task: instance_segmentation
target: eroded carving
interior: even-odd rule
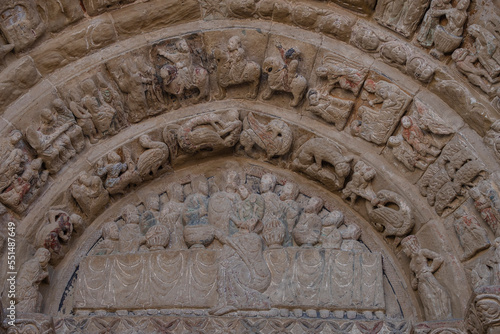
[[[429,0],[420,0],[411,2],[399,1],[379,1],[377,4],[376,11],[374,17],[379,23],[407,37],[409,37],[416,29],[425,12],[429,5]]]
[[[130,184],[137,185],[142,182],[142,178],[136,168],[136,164],[133,160],[130,151],[126,148],[122,148],[123,157],[115,151],[108,153],[107,156],[99,161],[96,167],[96,174],[102,178],[105,178],[104,186],[110,195],[118,194],[122,194]]]
[[[486,174],[485,166],[465,140],[459,136],[455,136],[443,149],[441,154],[437,160],[428,167],[426,171],[418,182],[419,189],[421,194],[426,197],[429,204],[434,206],[437,213],[441,215],[448,212],[459,206],[464,200],[464,196],[468,190],[484,178]]]
[[[475,208],[480,214],[482,218],[491,229],[497,238],[500,236],[500,222],[499,197],[497,192],[492,188],[491,184],[487,181],[482,181],[477,186],[470,189],[469,192],[470,197],[473,199]]]
[[[496,158],[500,160],[500,120],[496,120],[491,126],[489,130],[487,132],[483,139],[484,143],[488,145],[493,151],[496,157]]]
[[[490,243],[488,239],[486,231],[481,226],[475,217],[467,213],[463,209],[459,209],[454,212],[454,220],[453,225],[461,246],[464,251],[462,260],[467,260],[473,257],[476,253],[489,247]]]
[[[85,214],[90,217],[95,217],[102,210],[109,200],[109,193],[104,188],[102,181],[100,177],[83,172],[79,175],[77,180],[71,187],[71,194]]]
[[[142,135],[139,139],[139,143],[145,150],[139,157],[137,163],[137,171],[141,178],[152,177],[156,176],[160,168],[164,167],[168,160],[169,154],[169,150],[168,145],[161,141],[155,141],[151,139],[149,135]]]
[[[365,199],[369,202],[373,201],[376,197],[375,193],[371,186],[371,180],[375,177],[376,173],[375,169],[362,161],[358,161],[354,167],[354,172],[351,179],[346,186],[342,191],[342,199],[350,199],[350,205],[353,206],[358,196]]]

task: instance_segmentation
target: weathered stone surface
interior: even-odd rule
[[[174,1],[172,0],[153,0],[133,6],[124,8],[122,10],[111,13],[115,26],[117,32],[120,37],[124,37],[131,36],[136,34],[150,31],[185,21],[189,21],[201,18],[200,8],[197,1],[191,0]]]
[[[16,100],[18,97],[27,92],[27,90],[33,86],[39,81],[41,77],[32,58],[28,56],[21,58],[21,59],[4,70],[0,79],[0,111],[3,111],[7,105]]]
[[[106,16],[94,19],[90,22],[85,22],[68,30],[63,32],[63,36],[55,40],[47,42],[32,53],[33,58],[38,69],[43,74],[47,74],[76,60],[87,55],[91,52],[104,47],[115,41],[117,37],[113,24],[110,17]]]

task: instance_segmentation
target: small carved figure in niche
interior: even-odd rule
[[[187,197],[184,203],[183,221],[184,223],[184,239],[188,247],[203,248],[211,243],[214,238],[214,228],[209,224],[208,215],[208,193],[209,189],[207,180],[204,175],[197,175],[191,181],[191,185],[193,193]]]
[[[124,93],[126,100],[126,105],[128,108],[128,121],[132,123],[136,123],[143,119],[148,113],[149,109],[147,103],[143,85],[144,81],[153,80],[148,78],[144,78],[136,65],[137,59],[132,59],[130,55],[129,56],[121,57],[106,63],[106,67],[122,93]]]
[[[169,152],[169,148],[164,142],[160,141],[154,141],[147,135],[142,135],[139,139],[139,143],[142,147],[146,149],[139,157],[137,164],[137,170],[139,174],[142,178],[146,178],[148,176],[156,176],[158,170],[162,167],[168,162]]]
[[[168,228],[171,233],[168,248],[171,249],[186,249],[187,247],[184,241],[183,230],[183,223],[184,197],[183,188],[181,184],[177,182],[174,182],[167,185],[166,191],[169,199],[169,201],[163,205],[160,215],[160,223],[168,227]]]
[[[434,41],[434,35],[436,27],[439,25],[441,14],[443,10],[451,9],[451,0],[432,0],[429,9],[425,15],[418,34],[417,39],[420,44],[425,47],[431,47]]]
[[[429,4],[429,0],[419,0],[408,2],[397,0],[396,1],[390,0],[385,0],[378,3],[374,17],[379,23],[391,29],[400,33],[406,37],[409,37],[416,29]]]
[[[336,98],[329,95],[324,95],[320,94],[315,90],[310,90],[307,95],[309,105],[306,109],[327,122],[334,124],[334,125],[338,131],[342,131],[345,126],[354,105],[353,101]]]
[[[353,206],[358,196],[363,198],[370,202],[374,200],[376,196],[371,186],[371,182],[376,174],[376,170],[362,161],[358,161],[354,167],[354,173],[351,180],[347,183],[346,187],[342,191],[342,199],[350,199],[350,205]]]
[[[19,314],[32,313],[40,313],[43,298],[41,293],[39,291],[39,284],[45,281],[48,282],[48,272],[47,268],[51,255],[47,249],[43,248],[39,248],[36,252],[33,258],[24,263],[20,268],[17,277],[16,286],[16,310]]]
[[[160,201],[159,196],[155,193],[151,193],[146,196],[146,200],[144,202],[145,207],[145,211],[140,215],[140,222],[139,224],[141,232],[145,236],[147,232],[152,226],[159,224],[160,205]]]
[[[427,321],[436,320],[443,320],[452,318],[451,309],[451,299],[446,291],[433,275],[441,266],[444,261],[440,255],[427,249],[422,249],[416,236],[411,235],[403,239],[401,243],[405,254],[411,259],[410,264],[410,270],[412,271],[411,280],[411,285],[414,290],[418,290],[419,296],[424,308],[425,317]]]
[[[22,133],[17,130],[12,130],[7,138],[0,139],[0,191],[2,191],[10,185],[15,176],[23,172],[24,168],[24,164],[28,161],[28,156],[24,153],[22,149],[16,147],[22,138]]]
[[[178,130],[177,136],[180,147],[188,153],[195,153],[201,150],[207,150],[214,151],[233,146],[238,142],[242,128],[242,123],[239,119],[239,113],[236,109],[223,114],[215,113],[211,113],[195,117],[184,123]]]
[[[454,212],[454,217],[455,219],[453,225],[461,246],[464,251],[462,260],[467,260],[473,257],[476,253],[489,247],[490,245],[485,229],[481,226],[475,217],[467,213],[463,209],[459,209]]]
[[[292,93],[293,98],[289,105],[292,107],[296,107],[302,99],[307,88],[307,80],[302,75],[298,74],[298,69],[300,58],[300,51],[296,48],[291,48],[285,51],[281,46],[277,46],[281,57],[269,57],[264,60],[263,68],[268,77],[267,84],[264,92],[262,98],[266,100],[271,98],[275,91],[280,91]]]
[[[394,244],[398,245],[401,238],[409,234],[413,228],[414,222],[411,208],[401,195],[388,190],[382,190],[377,193],[377,197],[370,203],[367,202],[367,207],[372,207],[368,210],[368,214],[372,223],[374,224],[376,229],[382,233],[384,237],[395,236]],[[391,207],[391,204],[396,205],[399,209],[397,210]]]
[[[388,143],[388,147],[392,148],[392,152],[396,159],[402,163],[409,170],[413,172],[416,168],[423,170],[427,168],[430,162],[434,161],[434,157],[425,158],[420,155],[404,140],[403,136],[399,135],[389,137]]]
[[[92,119],[92,114],[88,111],[82,106],[82,99],[77,90],[73,90],[68,93],[69,108],[73,114],[76,118],[76,122],[81,128],[84,135],[89,138],[90,143],[93,144],[97,143],[99,136],[95,127],[94,123]]]
[[[296,201],[299,194],[299,190],[298,186],[294,183],[290,182],[286,182],[281,191],[280,195],[280,199],[282,202],[282,214],[281,221],[286,223],[287,229],[284,231],[293,231],[299,217],[301,209],[299,205]],[[284,245],[285,247],[293,245],[293,239],[291,233],[285,236]]]
[[[66,124],[70,124],[69,128],[64,133],[70,138],[72,146],[73,146],[77,153],[81,152],[85,147],[85,143],[82,130],[80,126],[76,124],[76,120],[74,116],[71,111],[67,108],[65,104],[61,99],[57,98],[52,102],[53,108],[57,114],[54,115],[56,119],[56,127],[61,127]]]
[[[374,17],[377,21],[386,26],[393,28],[397,25],[404,6],[404,1],[400,0],[382,0],[377,3],[376,12]]]
[[[474,205],[476,209],[480,214],[482,218],[488,225],[494,233],[496,237],[500,236],[500,214],[499,210],[495,208],[494,203],[490,199],[489,194],[483,194],[479,187],[474,187],[469,190],[469,194],[474,201]]]
[[[343,238],[341,233],[339,229],[340,225],[344,222],[344,214],[340,211],[333,211],[323,218],[322,223],[321,234],[319,238],[322,248],[329,249],[341,249]]]
[[[281,202],[278,195],[274,191],[276,186],[277,180],[276,176],[270,173],[266,173],[261,178],[260,187],[260,191],[261,195],[265,202],[265,212],[262,222],[263,220],[264,225],[269,221],[274,220],[281,217],[282,211]]]
[[[455,66],[462,74],[466,76],[470,83],[480,88],[484,92],[489,95],[496,93],[496,89],[491,85],[498,82],[499,82],[500,78],[493,79],[485,69],[474,66],[478,60],[478,56],[467,49],[460,48],[453,51],[452,58],[455,62]]]
[[[170,232],[166,225],[154,225],[148,229],[145,235],[146,239],[146,245],[150,251],[162,250],[166,248],[169,242]]]
[[[110,255],[115,254],[119,252],[119,230],[118,225],[114,222],[106,222],[102,228],[102,236],[103,240],[99,243],[96,246],[93,250],[92,255]]]
[[[69,215],[65,212],[61,210],[49,210],[47,213],[48,224],[40,230],[37,237],[39,246],[42,246],[49,250],[51,255],[52,260],[56,261],[64,256],[63,246],[68,244],[74,231],[81,233],[83,229],[83,220],[79,215],[73,214]]]
[[[321,138],[314,138],[309,140],[300,147],[294,155],[292,164],[292,168],[296,170],[301,171],[323,183],[332,190],[338,190],[343,188],[345,179],[349,174],[351,170],[350,161],[353,159],[345,157],[337,146],[325,139]]]
[[[434,32],[434,40],[433,40],[435,48],[431,50],[430,54],[439,59],[445,54],[453,52],[462,42],[463,27],[467,19],[467,10],[471,0],[460,0],[455,7],[446,9],[433,11],[433,15],[438,17],[445,16],[447,21],[446,26],[437,25]]]
[[[490,32],[486,29],[477,24],[472,24],[467,29],[469,33],[474,39],[474,46],[476,50],[478,60],[481,64],[486,70],[491,78],[497,78],[500,74],[500,43],[498,39]]]
[[[224,52],[219,49],[215,49],[215,57],[217,61],[217,76],[219,91],[218,99],[224,99],[226,95],[226,88],[230,86],[248,83],[250,84],[250,90],[246,97],[251,98],[255,98],[257,95],[261,72],[260,66],[256,63],[247,59],[245,51],[242,46],[240,36],[233,36],[228,40],[227,52]]]
[[[160,68],[160,75],[163,80],[163,88],[166,93],[174,95],[176,99],[174,108],[180,107],[179,97],[184,94],[186,90],[196,89],[200,92],[196,98],[196,103],[208,96],[209,90],[209,78],[207,70],[200,66],[193,65],[193,57],[189,46],[185,39],[181,39],[175,43],[176,51],[172,53],[159,49],[158,54],[166,58],[173,65],[167,64]]]
[[[104,185],[110,195],[118,194],[122,194],[130,184],[137,185],[141,183],[142,179],[136,169],[136,165],[131,157],[130,151],[123,147],[124,162],[122,162],[122,157],[117,152],[113,151],[108,154],[106,158],[107,162],[101,161],[98,163],[96,174],[101,177],[107,176]]]
[[[139,224],[140,222],[140,215],[138,209],[134,205],[130,204],[123,208],[122,213],[122,217],[125,223],[121,229],[119,233],[119,247],[120,253],[136,253],[142,245],[146,243],[146,238],[141,232]]]
[[[271,282],[271,273],[264,258],[262,238],[257,234],[263,229],[255,209],[260,207],[257,194],[248,195],[246,188],[242,187],[242,196],[244,200],[238,204],[242,207],[236,209],[240,216],[232,221],[240,230],[229,237],[225,232],[215,228],[215,236],[223,245],[217,282],[218,301],[216,306],[209,311],[209,314],[220,315],[239,310],[267,310],[271,307],[269,298],[263,294]]]
[[[371,108],[376,104],[382,104],[380,109],[376,110],[365,106],[361,106],[358,110],[358,120],[351,123],[351,133],[364,139],[379,145],[385,143],[396,126],[397,122],[404,112],[411,101],[411,97],[406,94],[397,86],[384,81],[375,82],[371,81],[364,86],[366,90],[375,94],[376,98],[368,102]]]
[[[484,137],[483,140],[486,144],[492,148],[494,153],[496,157],[500,160],[500,120],[496,120],[491,126]]]
[[[71,187],[71,193],[84,213],[90,217],[95,217],[104,207],[109,201],[109,195],[108,191],[104,189],[101,177],[90,175],[88,173],[82,172],[75,183]]]
[[[115,123],[116,111],[113,107],[100,98],[98,89],[92,79],[85,79],[80,85],[84,95],[81,101],[82,105],[91,116],[99,138],[109,135],[114,135],[117,131]],[[77,114],[76,118],[80,118]]]
[[[17,1],[15,2],[7,1],[0,4],[0,30],[10,44],[14,44],[14,51],[17,53],[29,47],[41,36],[46,32],[46,25],[40,16],[36,3],[33,1]]]
[[[313,197],[309,199],[309,200],[301,215],[297,224],[293,230],[293,236],[295,241],[299,246],[306,247],[310,247],[316,244],[319,240],[321,232],[322,225],[322,221],[318,214],[321,210],[323,206],[323,200],[318,197]]]
[[[252,156],[254,146],[256,145],[265,151],[268,159],[286,154],[290,150],[293,140],[293,135],[291,130],[287,124],[281,120],[275,119],[271,120],[267,125],[260,123],[255,117],[251,111],[243,122],[243,130],[240,136],[240,142],[243,146],[247,155]]]
[[[239,173],[235,170],[228,170],[223,173],[224,184],[220,186],[221,190],[210,196],[208,207],[208,215],[209,223],[222,231],[226,231],[226,233],[230,234],[234,233],[237,229],[235,225],[231,223],[231,216],[234,212],[236,204],[241,201],[238,191],[241,182]]]

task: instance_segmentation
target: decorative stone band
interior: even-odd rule
[[[166,310],[171,309],[206,309],[213,307],[217,304],[217,293],[218,277],[223,278],[228,275],[241,275],[224,267],[223,260],[218,255],[219,251],[207,249],[169,250],[144,253],[92,256],[85,258],[80,264],[75,294],[75,310],[88,311],[102,310],[115,311],[146,309]],[[269,298],[272,308],[285,309],[299,308],[331,311],[340,310],[353,310],[359,313],[366,311],[385,311],[381,254],[377,253],[364,253],[326,249],[288,247],[264,251],[264,256],[271,273],[271,283],[263,294]],[[226,271],[222,275],[217,271]]]
[[[498,333],[500,330],[500,285],[496,285],[492,286],[487,286],[477,289],[471,296],[466,317],[465,318],[465,326],[468,333],[475,334]]]

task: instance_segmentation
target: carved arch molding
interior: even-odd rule
[[[8,0],[0,3],[0,182],[2,310],[2,331],[17,333],[493,333],[500,331],[500,220],[499,175],[500,147],[500,8],[494,1],[388,1],[380,0],[286,1],[204,0],[194,1]],[[8,265],[15,247],[15,266]]]

